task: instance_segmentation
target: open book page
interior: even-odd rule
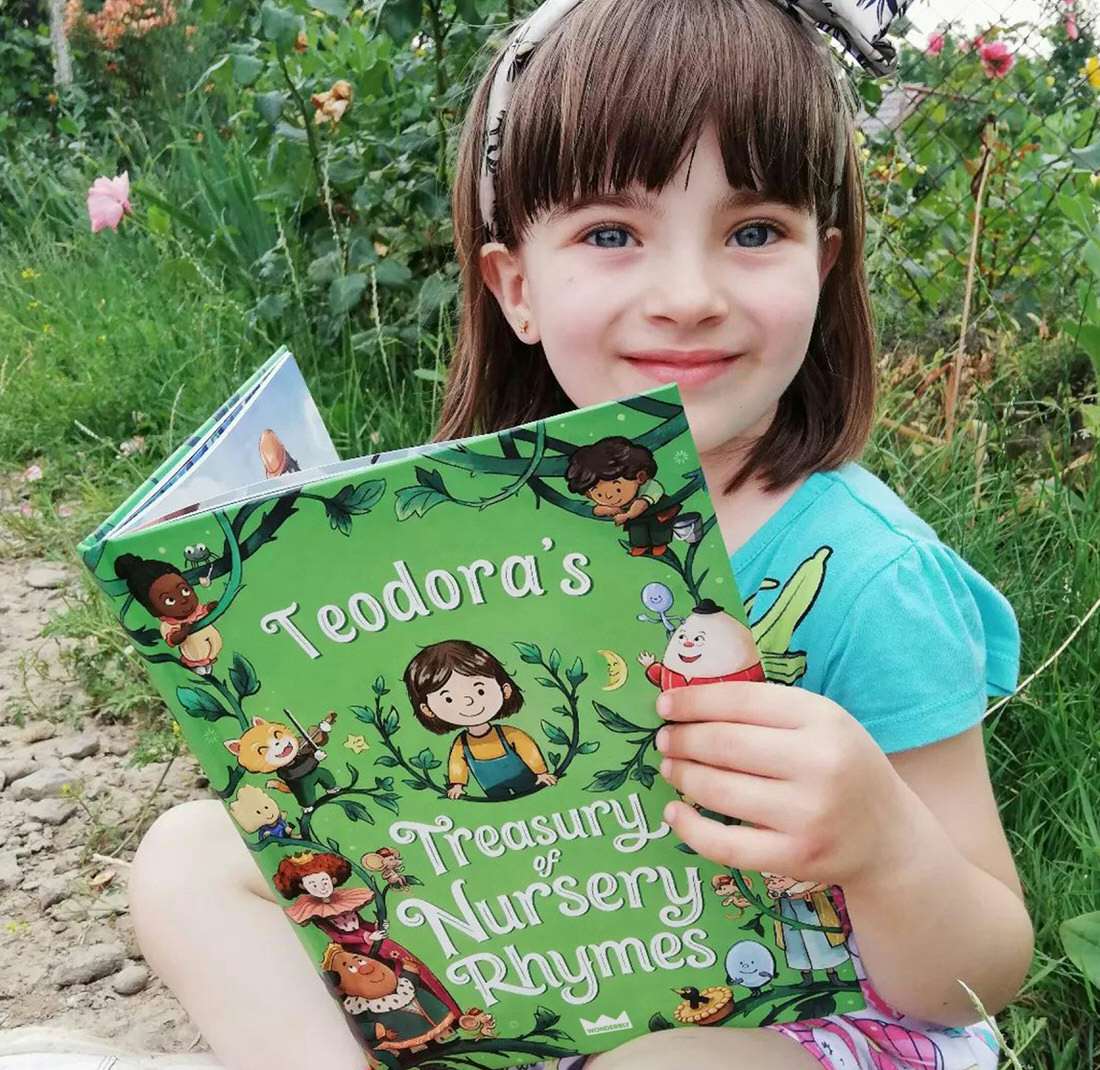
[[[339,462],[339,457],[293,356],[288,352],[250,394],[240,400],[172,477],[123,524],[121,531],[135,530],[201,510],[208,500],[235,496],[239,490],[265,480]]]

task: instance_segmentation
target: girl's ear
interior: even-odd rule
[[[502,688],[502,694],[505,700],[508,700],[511,696],[513,692],[512,686],[508,683],[503,683]]]
[[[830,227],[819,241],[819,288],[824,286],[825,280],[837,260],[843,244],[843,234],[837,227]]]
[[[493,293],[504,316],[508,320],[519,339],[526,344],[533,344],[539,340],[532,311],[526,300],[526,278],[523,266],[518,255],[510,250],[502,242],[483,243],[479,256],[479,268],[485,285]]]

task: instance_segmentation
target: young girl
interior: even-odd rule
[[[423,648],[407,665],[403,677],[412,708],[419,722],[431,732],[444,735],[459,727],[448,754],[447,795],[452,800],[461,798],[467,790],[471,775],[488,800],[503,801],[529,794],[543,786],[554,786],[558,778],[549,772],[538,742],[517,726],[493,723],[514,714],[523,706],[523,694],[497,658],[482,647],[465,640],[445,640]]]
[[[1018,630],[1008,603],[869,472],[855,464],[872,418],[874,337],[863,265],[864,211],[849,99],[840,93],[826,38],[807,16],[820,19],[868,67],[887,70],[893,53],[880,36],[901,4],[884,0],[552,0],[539,8],[477,86],[462,133],[453,202],[457,255],[463,274],[460,332],[437,438],[482,433],[678,381],[740,589],[761,603],[806,560],[828,548],[826,578],[796,637],[808,663],[798,687],[733,681],[661,693],[663,776],[704,809],[743,819],[727,827],[678,802],[665,815],[678,836],[711,860],[773,875],[788,899],[838,884],[837,913],[848,926],[872,1010],[790,1026],[669,1029],[587,1060],[588,1070],[670,1066],[806,1070],[990,1069],[997,1055],[960,980],[995,1014],[1013,997],[1031,961],[1032,930],[991,790],[980,729],[988,694],[1008,694],[1017,684]],[[361,1070],[364,1054],[298,942],[219,801],[178,806],[158,819],[140,846],[130,878],[133,916],[147,961],[177,994],[227,1068]]]

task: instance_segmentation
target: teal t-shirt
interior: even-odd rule
[[[813,473],[730,559],[770,679],[794,684],[829,697],[857,718],[886,753],[927,745],[960,733],[984,718],[988,696],[1012,693],[1018,681],[1020,639],[1015,614],[1005,597],[934,534],[887,486],[860,465],[849,463],[834,471]]]

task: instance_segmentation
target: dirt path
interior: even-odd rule
[[[0,1029],[36,1024],[66,1027],[160,1052],[207,1051],[207,1046],[176,1000],[144,964],[130,924],[126,895],[127,867],[143,831],[159,812],[182,800],[209,797],[197,765],[183,754],[175,759],[155,796],[165,763],[138,769],[128,763],[137,737],[126,725],[98,725],[89,713],[87,700],[67,677],[62,655],[66,641],[40,636],[51,612],[62,608],[74,577],[73,568],[16,555],[19,547],[0,541],[0,963]],[[91,859],[80,865],[96,822],[136,832],[114,862]],[[146,814],[138,820],[142,807],[152,798]]]

